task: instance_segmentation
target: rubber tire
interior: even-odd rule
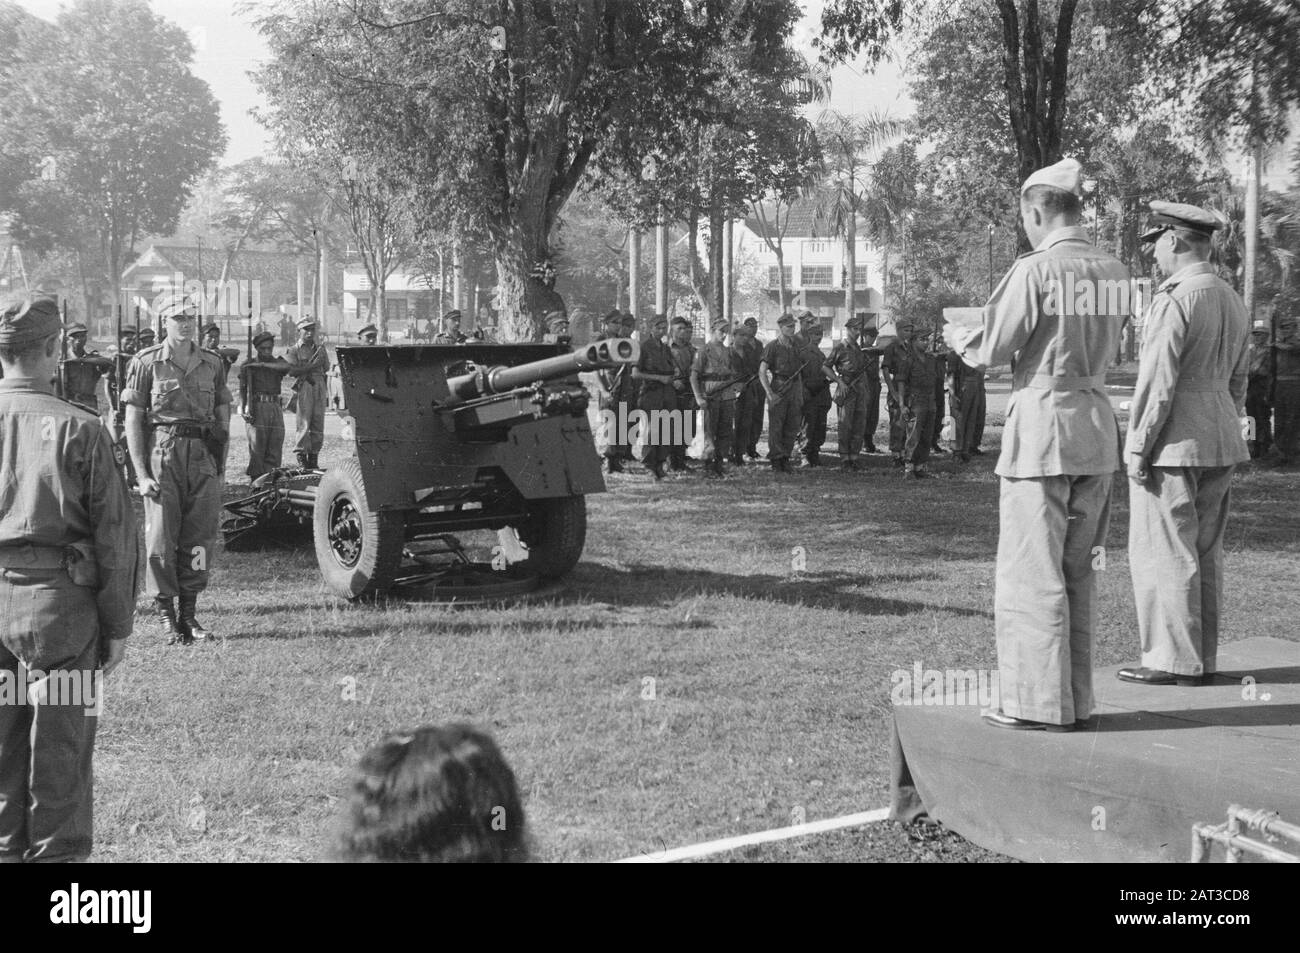
[[[354,459],[346,459],[339,464],[326,470],[320,480],[313,515],[314,545],[319,568],[326,587],[335,594],[353,601],[376,596],[391,588],[403,558],[405,539],[405,519],[402,513],[373,512],[369,507],[358,462]],[[347,566],[338,560],[330,543],[328,526],[333,503],[347,497],[361,516],[361,551],[355,566]]]
[[[530,517],[527,523],[514,528],[518,537],[528,548],[530,556],[519,565],[547,580],[552,580],[564,576],[574,568],[580,559],[584,548],[587,523],[585,496],[580,496],[534,501],[528,504]]]

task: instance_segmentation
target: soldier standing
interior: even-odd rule
[[[263,332],[254,338],[255,358],[243,364],[239,375],[240,413],[245,422],[249,451],[249,461],[246,472],[251,480],[281,466],[285,430],[281,399],[282,380],[291,371],[288,362],[274,359],[273,348],[276,339],[271,332]]]
[[[0,309],[0,473],[4,473],[3,506],[0,511],[0,672],[18,694],[0,705],[0,863],[83,861],[92,851],[92,759],[98,716],[93,711],[101,693],[95,670],[108,674],[123,660],[132,627],[136,592],[137,530],[129,499],[102,420],[50,393],[59,360],[60,317],[55,299],[35,294]]]
[[[892,383],[894,370],[900,363],[899,351],[903,346],[901,335],[882,350],[881,369],[886,399],[889,433],[889,447],[895,468],[905,467],[904,454],[907,438],[907,426],[901,407],[898,402],[896,390]]]
[[[696,353],[691,370],[691,384],[696,401],[703,411],[704,441],[704,458],[707,462],[709,474],[718,477],[725,476],[724,461],[732,456],[736,405],[742,374],[739,360],[733,349],[726,345],[725,338],[730,322],[724,317],[714,318],[711,340]]]
[[[151,327],[145,327],[138,332],[137,337],[137,349],[136,353],[141,350],[155,345],[155,330]]]
[[[137,327],[132,326],[122,328],[119,336],[118,347],[118,354],[129,356],[135,354],[139,348],[139,339]]]
[[[90,410],[98,415],[100,407],[98,399],[99,380],[113,368],[113,361],[100,355],[97,351],[86,350],[86,342],[88,330],[84,324],[77,323],[68,327],[66,332],[68,352],[61,364],[60,371],[64,397]]]
[[[572,337],[570,333],[570,324],[568,316],[563,311],[554,311],[547,314],[546,321],[547,333],[543,339],[545,343],[552,343],[567,347],[571,345]]]
[[[931,447],[932,432],[935,410],[934,402],[935,378],[940,376],[936,359],[924,349],[915,323],[910,319],[903,318],[897,324],[899,339],[892,348],[887,368],[890,388],[900,409],[900,418],[906,433],[903,456],[906,479],[928,478],[927,464]]]
[[[665,315],[655,314],[650,321],[650,334],[641,342],[640,357],[632,375],[639,384],[639,409],[645,412],[643,446],[643,462],[658,482],[665,477],[664,465],[668,458],[671,440],[671,412],[666,419],[663,412],[676,410],[677,401],[672,387],[675,369],[673,357],[663,338],[667,331],[668,323]]]
[[[1130,487],[1129,557],[1141,640],[1141,666],[1118,670],[1119,680],[1146,684],[1200,684],[1216,671],[1224,536],[1229,511],[1231,478],[1236,465],[1250,459],[1240,426],[1248,380],[1248,316],[1244,303],[1209,263],[1212,233],[1220,226],[1215,216],[1195,206],[1158,201],[1150,202],[1153,228],[1141,236],[1143,244],[1155,244],[1155,258],[1166,279],[1148,311],[1125,451]]]
[[[736,433],[734,445],[733,462],[738,466],[743,465],[746,455],[751,459],[758,459],[757,442],[761,435],[764,406],[763,388],[758,375],[763,349],[756,339],[757,320],[751,317],[735,328],[733,335],[732,348],[739,360],[744,381],[736,406]]]
[[[691,323],[683,317],[674,317],[671,322],[669,351],[673,362],[673,375],[672,386],[678,418],[681,422],[680,434],[675,435],[669,457],[670,468],[676,472],[687,472],[691,470],[687,462],[686,454],[694,428],[696,406],[690,378],[691,368],[695,359],[695,349],[691,342]]]
[[[598,407],[605,425],[605,453],[608,473],[624,473],[622,462],[627,448],[619,441],[621,423],[627,420],[631,401],[628,396],[630,379],[626,365],[620,365],[614,368],[606,368],[598,371],[596,375],[598,386]],[[604,315],[602,329],[596,340],[616,339],[623,336],[623,317],[616,308]]]
[[[940,444],[945,418],[946,372],[947,360],[949,352],[942,342],[942,333],[937,330],[931,335],[927,335],[923,343],[923,350],[933,359],[934,377],[933,393],[934,401],[934,412],[930,430],[930,453],[944,454],[947,452]]]
[[[127,407],[127,437],[146,516],[146,586],[169,633],[168,644],[202,641],[209,634],[196,618],[197,597],[207,586],[214,555],[222,493],[218,470],[228,436],[231,397],[220,358],[194,343],[198,309],[192,300],[176,297],[160,311],[167,322],[168,338],[161,344],[139,351],[131,362],[121,400]]]
[[[795,317],[786,312],[778,320],[779,336],[764,347],[760,363],[759,378],[768,401],[769,437],[769,457],[773,471],[791,473],[790,460],[799,426],[802,420],[803,388],[800,379],[806,357],[795,342]]]
[[[1272,420],[1273,356],[1269,340],[1270,330],[1264,322],[1256,321],[1252,329],[1249,353],[1249,369],[1246,400],[1246,413],[1253,422],[1255,437],[1247,442],[1252,460],[1267,456],[1272,446]]]
[[[323,444],[324,417],[328,396],[326,376],[330,365],[327,349],[315,341],[316,322],[307,316],[296,322],[299,336],[297,345],[286,352],[285,359],[291,366],[289,374],[298,378],[293,387],[294,394],[289,408],[296,411],[296,429],[297,441],[295,453],[301,468],[318,469],[318,456]]]
[[[973,368],[965,364],[955,353],[950,352],[945,356],[952,383],[952,406],[956,427],[954,453],[959,462],[968,462],[971,455],[980,453],[978,441],[986,411],[985,372],[981,369]]]
[[[1274,463],[1278,466],[1290,466],[1300,462],[1300,323],[1294,315],[1285,315],[1277,321],[1277,339],[1273,347],[1275,356],[1274,407]]]
[[[1121,329],[1128,315],[1127,296],[1108,293],[1106,289],[1128,288],[1129,274],[1121,261],[1091,245],[1087,229],[1081,227],[1081,166],[1067,159],[1031,175],[1020,188],[1020,215],[1034,251],[1019,258],[992,294],[978,328],[946,327],[947,343],[969,364],[980,367],[1006,363],[1017,353],[1011,402],[996,473],[1002,478],[995,604],[1001,709],[984,713],[985,722],[999,728],[1071,731],[1092,711],[1092,653],[1097,553],[1106,540],[1112,479],[1119,462],[1119,426],[1105,390],[1105,373],[1116,355]],[[1069,278],[1069,287],[1093,289],[1082,309],[1055,299]]]
[[[837,389],[834,400],[839,410],[839,445],[840,465],[842,469],[853,470],[858,468],[869,398],[869,387],[867,376],[871,365],[859,342],[863,326],[862,315],[856,315],[844,325],[845,337],[835,344],[821,369],[826,379],[836,381]]]
[[[878,336],[878,330],[874,324],[868,322],[866,313],[858,313],[863,328],[861,341],[864,354],[867,362],[865,378],[868,390],[867,408],[864,427],[863,442],[863,452],[874,454],[879,452],[874,442],[874,437],[880,421],[880,401],[882,385],[880,369],[882,349],[874,346]]]
[[[239,350],[235,348],[224,348],[220,347],[221,329],[214,321],[203,328],[202,339],[202,347],[218,355],[221,360],[228,378],[229,371],[239,357]]]
[[[805,363],[801,374],[804,393],[803,425],[804,437],[803,453],[808,467],[820,466],[820,451],[825,442],[827,430],[827,418],[832,401],[828,379],[823,372],[824,357],[820,344],[823,334],[823,326],[818,322],[805,327],[804,359]]]
[[[443,344],[462,344],[466,342],[467,338],[461,331],[462,314],[460,310],[454,309],[443,316],[443,328],[434,338],[434,343]]]

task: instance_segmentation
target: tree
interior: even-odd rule
[[[904,123],[879,113],[857,116],[829,113],[818,125],[817,137],[826,154],[826,179],[820,191],[821,206],[832,233],[843,238],[845,245],[845,274],[844,287],[846,316],[853,316],[854,309],[857,229],[868,212],[873,236],[880,240],[891,240],[902,215],[910,203],[915,188],[895,177],[882,180],[872,162],[873,155],[879,152],[887,141],[902,134]]]
[[[190,73],[193,49],[183,30],[154,15],[144,0],[79,0],[61,11],[55,29],[28,32],[12,55],[14,66],[0,104],[0,138],[7,150],[0,163],[9,167],[0,177],[20,180],[17,188],[0,193],[0,204],[15,217],[14,233],[39,245],[73,249],[104,272],[98,277],[114,288],[139,235],[172,232],[192,185],[224,150],[225,138],[215,101],[207,85]]]

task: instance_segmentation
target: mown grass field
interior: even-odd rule
[[[641,472],[611,478],[611,492],[589,498],[589,534],[584,560],[563,586],[509,607],[348,606],[323,592],[309,544],[219,557],[201,618],[225,640],[187,648],[168,647],[143,611],[127,661],[112,680],[96,752],[97,861],[313,861],[327,857],[350,765],[388,730],[463,719],[491,729],[516,770],[539,860],[606,860],[789,824],[886,806],[890,673],[897,668],[995,666],[992,607],[998,487],[994,451],[958,471],[946,456],[934,464],[935,479],[909,484],[879,455],[859,474],[825,469],[778,476],[755,466],[719,483],[694,474],[656,484]],[[1300,474],[1246,469],[1238,478],[1228,549],[1225,641],[1257,634],[1294,639],[1300,547]],[[952,835],[883,825],[724,855],[721,860],[997,860]],[[1101,595],[1097,665],[1134,660],[1137,644],[1127,557],[1127,487],[1118,480]],[[245,463],[237,443],[228,466],[233,481]],[[993,416],[985,447],[996,447],[1000,421]],[[332,439],[322,460],[343,451]]]

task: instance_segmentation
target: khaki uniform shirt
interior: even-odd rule
[[[1126,453],[1149,458],[1150,465],[1166,467],[1222,467],[1250,459],[1241,424],[1249,368],[1248,321],[1244,303],[1226,282],[1219,278],[1210,263],[1200,263],[1181,269],[1161,286],[1147,315],[1138,379],[1135,387]]]
[[[780,390],[788,379],[800,373],[805,360],[805,353],[794,340],[781,335],[766,344],[762,352],[761,362],[766,364],[769,371],[772,375],[772,388]]]
[[[76,546],[79,558],[69,561],[68,572],[77,583],[80,558],[92,564],[101,634],[109,640],[130,636],[136,595],[137,526],[121,473],[116,464],[109,436],[99,418],[54,396],[47,387],[25,377],[0,380],[0,568],[50,568],[48,552]],[[10,620],[0,617],[0,629]]]
[[[740,360],[733,349],[722,343],[710,341],[696,351],[691,370],[691,379],[699,381],[700,387],[706,398],[715,398],[723,400],[732,400],[737,397],[741,386],[737,378],[743,377]]]
[[[741,363],[741,368],[745,376],[757,375],[763,352],[763,345],[755,339],[747,335],[735,337],[732,348],[739,358]]]
[[[1105,391],[1105,374],[1115,356],[1123,323],[1130,311],[1129,272],[1119,260],[1091,245],[1085,228],[1074,226],[1050,232],[1036,250],[1020,257],[997,287],[984,310],[983,326],[958,335],[958,351],[967,363],[977,367],[1006,364],[1017,354],[1002,448],[996,472],[1005,478],[1112,474],[1119,466],[1119,432],[1115,415]]]
[[[216,422],[216,407],[232,403],[232,396],[226,384],[226,369],[219,355],[195,346],[187,363],[174,353],[170,340],[137,353],[129,366],[121,401],[146,410],[146,422],[153,426],[176,423],[209,424]]]
[[[326,382],[326,373],[329,369],[330,362],[327,350],[324,346],[318,343],[308,345],[298,344],[286,350],[284,358],[288,363],[296,365],[310,365],[312,370],[300,376],[300,380],[309,384],[323,386]]]

